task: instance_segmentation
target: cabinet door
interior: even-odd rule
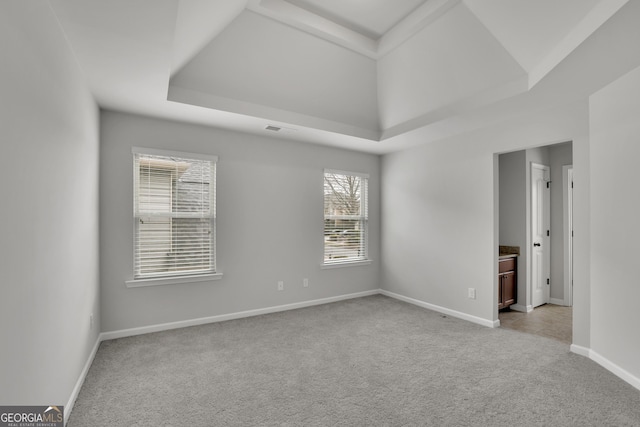
[[[499,273],[503,273],[511,271],[515,271],[516,267],[516,258],[507,258],[505,259],[500,259],[499,262]]]
[[[506,307],[510,305],[515,303],[516,297],[516,276],[515,272],[507,272],[502,277],[502,298],[503,306]]]

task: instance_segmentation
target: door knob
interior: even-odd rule
[[[535,247],[539,247],[542,245],[539,243],[534,243],[533,246]]]

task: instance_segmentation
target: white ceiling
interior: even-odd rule
[[[577,81],[590,88],[603,76],[623,72],[616,64],[599,61],[595,67],[579,66],[591,60],[589,54],[578,55],[585,44],[607,56],[613,54],[594,40],[594,35],[611,17],[636,13],[637,3],[621,0],[167,0],[49,0],[87,78],[87,82],[100,107],[274,136],[263,129],[269,124],[285,127],[279,137],[382,154],[475,128],[536,107],[541,99],[567,102],[584,93],[574,86]],[[623,39],[616,51],[626,68],[640,62],[637,40],[631,39],[628,48]],[[560,72],[568,67],[580,76]],[[629,24],[640,19],[640,10]]]

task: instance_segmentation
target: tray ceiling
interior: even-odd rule
[[[437,0],[192,0],[49,0],[86,75],[90,88],[101,107],[263,134],[268,124],[286,129],[282,137],[373,152],[387,152],[424,141],[424,132],[442,136],[442,129],[464,131],[489,111],[506,114],[497,107],[541,90],[563,90],[562,81],[557,88],[541,84],[548,76],[626,4],[629,0]],[[635,64],[636,53],[621,52],[629,65]],[[423,134],[420,140],[411,135]]]

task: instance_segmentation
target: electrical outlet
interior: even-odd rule
[[[303,287],[308,287],[309,285],[309,280],[308,278],[304,278],[303,281]]]
[[[277,288],[279,291],[283,291],[284,287],[284,282],[282,281],[278,281]]]
[[[471,299],[475,299],[476,297],[476,292],[475,288],[468,288],[468,298]]]

